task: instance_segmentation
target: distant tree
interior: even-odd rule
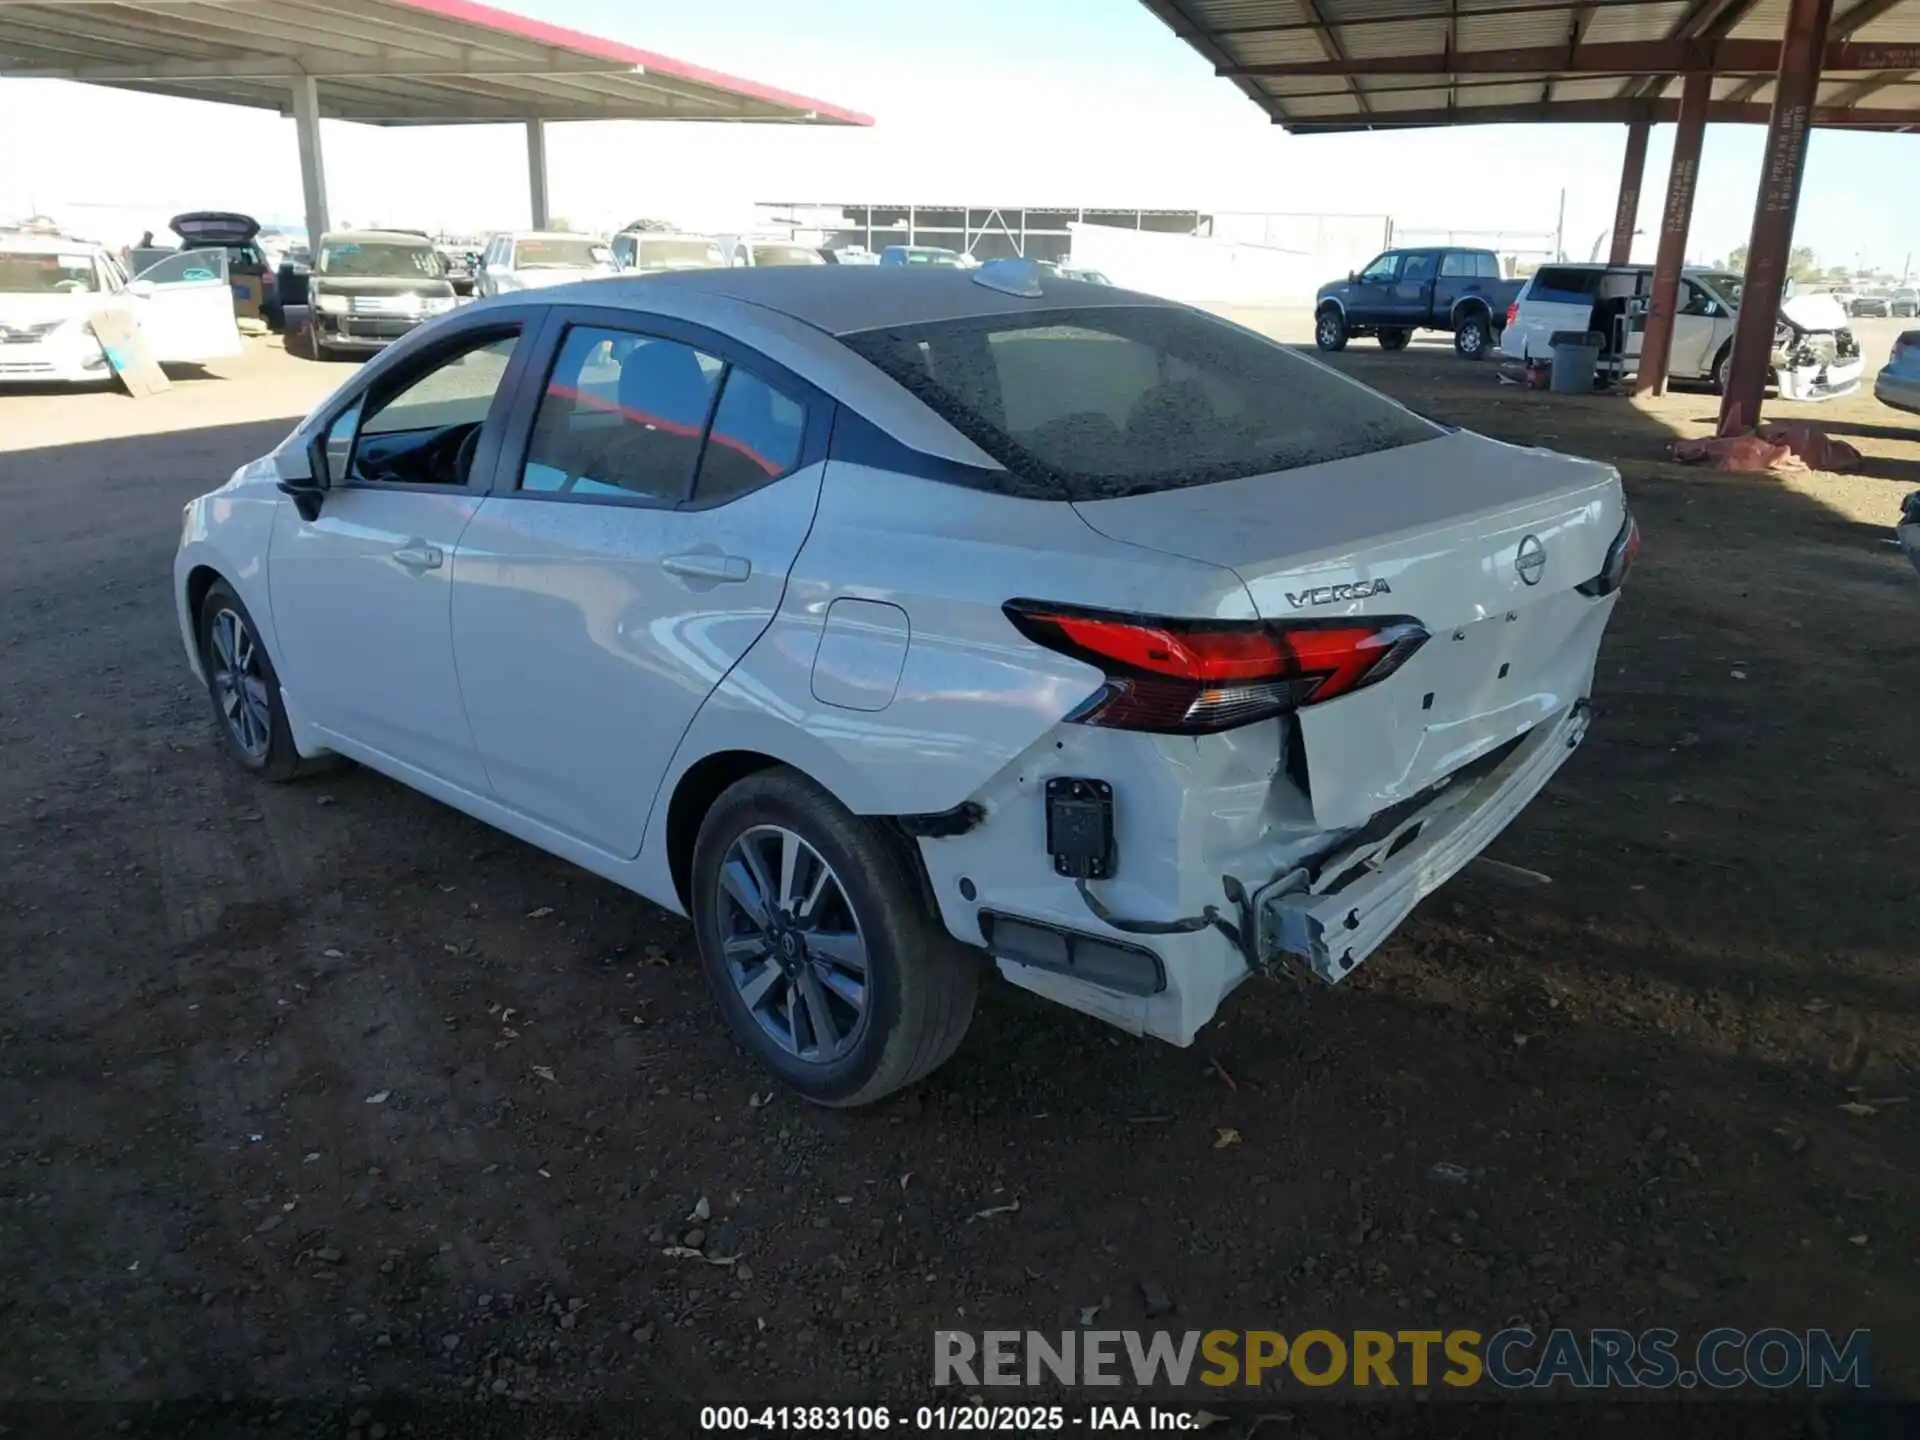
[[[1815,253],[1812,248],[1803,246],[1792,249],[1789,256],[1788,269],[1788,276],[1797,281],[1806,281],[1818,277],[1821,272]]]
[[[554,217],[549,220],[547,228],[550,232],[571,233],[574,228],[570,219],[562,217]]]
[[[1722,265],[1727,271],[1735,273],[1744,273],[1747,266],[1748,246],[1744,244],[1732,248]]]
[[[667,221],[655,218],[640,218],[629,222],[622,228],[622,232],[672,232],[675,227]]]

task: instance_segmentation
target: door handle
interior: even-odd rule
[[[717,583],[735,583],[747,581],[751,573],[750,563],[745,557],[726,555],[714,552],[690,552],[666,556],[662,561],[662,568],[671,574],[690,579],[699,579]]]
[[[444,559],[444,553],[439,547],[422,543],[413,543],[392,551],[392,558],[403,567],[416,572],[440,568]]]

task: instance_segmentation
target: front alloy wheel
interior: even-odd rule
[[[201,601],[197,621],[202,668],[221,740],[243,768],[274,782],[288,781],[324,767],[329,757],[302,758],[294,745],[275,666],[243,601],[223,579],[212,584]]]
[[[1315,337],[1317,347],[1324,352],[1337,352],[1344,349],[1349,337],[1344,317],[1337,307],[1329,306],[1321,311],[1316,319]]]
[[[729,977],[748,1013],[782,1052],[809,1063],[826,1064],[845,1056],[856,1044],[867,1021],[869,957],[860,928],[837,874],[812,846],[793,831],[777,825],[759,825],[745,832],[731,845],[721,869],[715,919]]]
[[[223,606],[213,611],[208,636],[212,662],[208,677],[217,708],[230,740],[250,760],[263,765],[272,739],[272,718],[270,692],[263,666],[263,653],[245,619],[234,608]]]

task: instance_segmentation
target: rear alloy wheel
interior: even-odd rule
[[[735,1036],[769,1072],[810,1100],[833,1107],[868,1104],[923,1077],[951,1056],[969,1027],[981,964],[930,915],[898,843],[794,771],[776,768],[750,775],[725,791],[703,822],[693,856],[691,900],[703,972]]]
[[[230,754],[246,769],[276,783],[291,780],[320,767],[322,762],[303,759],[294,746],[276,672],[247,608],[223,580],[212,585],[201,605],[198,627],[202,665],[219,732]]]
[[[1376,332],[1376,337],[1381,350],[1395,352],[1405,349],[1411,340],[1411,329],[1392,327],[1383,327]]]
[[[1320,311],[1316,318],[1315,339],[1317,347],[1324,352],[1339,352],[1347,345],[1348,331],[1342,312],[1335,306],[1328,306]]]
[[[1485,313],[1475,311],[1459,317],[1455,331],[1455,347],[1458,354],[1466,359],[1479,360],[1485,357],[1491,345],[1491,326]]]

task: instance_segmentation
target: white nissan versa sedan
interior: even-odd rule
[[[983,969],[1132,1031],[1185,1044],[1250,973],[1295,962],[1336,983],[1524,808],[1584,736],[1596,651],[1639,540],[1612,468],[1443,428],[1304,356],[1199,311],[1108,286],[1042,279],[1026,261],[971,270],[877,267],[735,268],[590,282],[478,303],[423,327],[354,376],[280,446],[186,508],[175,576],[182,636],[234,759],[272,781],[344,754],[691,918],[716,1001],[739,1040],[784,1083],[824,1104],[866,1103],[932,1071],[960,1044]]]

